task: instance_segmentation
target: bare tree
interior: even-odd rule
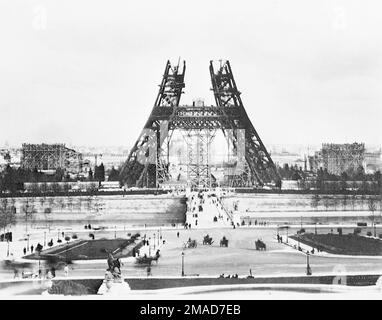
[[[342,203],[343,211],[346,211],[347,203],[348,203],[348,199],[347,195],[344,195],[342,199]]]
[[[330,199],[327,195],[325,198],[324,196],[324,202],[325,210],[328,211],[330,204]]]
[[[370,197],[368,201],[368,209],[371,211],[372,215],[370,216],[372,223],[372,227],[374,231],[374,237],[376,237],[376,230],[375,217],[374,213],[376,210],[376,206],[375,199],[372,198],[374,197]]]
[[[312,199],[311,204],[314,209],[318,210],[319,203],[320,199],[319,195],[317,193],[315,194],[314,195]]]
[[[0,228],[3,229],[3,233],[5,234],[6,233],[6,229],[7,227],[15,224],[16,222],[16,209],[14,205],[6,198],[2,198],[1,200],[0,207]]]
[[[52,220],[52,209],[50,208],[46,208],[44,209],[44,213],[46,228],[47,226],[50,233],[50,229]]]
[[[29,222],[33,221],[34,215],[36,212],[36,210],[34,204],[33,198],[26,198],[24,205],[22,207],[22,212],[24,216],[26,230],[26,234],[28,234],[28,220]]]

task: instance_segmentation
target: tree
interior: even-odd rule
[[[319,195],[316,193],[317,194],[313,194],[315,195],[313,196],[311,204],[313,208],[316,208],[314,209],[318,210],[318,207],[320,199]]]
[[[376,230],[375,217],[374,213],[376,210],[376,204],[374,198],[370,197],[368,201],[368,209],[371,211],[372,215],[370,217],[372,222],[372,226],[374,230],[374,237],[376,237]]]
[[[46,228],[47,226],[50,233],[50,230],[52,219],[51,220],[52,214],[52,209],[50,208],[45,208],[44,210],[44,214],[46,226]]]
[[[33,198],[29,199],[30,198],[26,198],[24,205],[22,207],[22,212],[24,216],[26,230],[26,234],[28,234],[28,221],[32,221],[36,212],[33,200]]]
[[[357,169],[355,174],[356,180],[360,180],[358,181],[364,180],[365,176],[365,171],[363,167],[363,166],[360,165]]]
[[[341,175],[341,190],[344,191],[346,190],[347,185],[347,181],[349,178],[347,173],[345,172],[344,171]]]
[[[0,227],[4,232],[3,231],[4,235],[6,233],[6,229],[7,227],[15,224],[16,222],[16,208],[9,202],[7,198],[3,198],[1,199],[0,208]]]
[[[379,191],[381,192],[382,190],[382,175],[380,171],[379,170],[374,173],[374,177],[373,177],[376,182],[377,182],[378,190]]]
[[[342,199],[342,206],[344,211],[346,211],[347,203],[348,199],[347,195],[344,195]]]
[[[105,181],[105,169],[103,164],[102,162],[100,166],[95,166],[94,177],[95,180],[99,182],[104,181]]]
[[[325,198],[324,196],[324,202],[325,210],[328,211],[330,204],[330,198],[326,196]]]
[[[17,187],[16,180],[17,182],[16,175],[15,171],[8,163],[4,171],[3,182],[3,189],[6,190],[10,191],[11,193],[15,193],[17,189]]]
[[[118,181],[119,179],[119,171],[114,168],[114,166],[113,166],[110,171],[108,177],[108,181]]]

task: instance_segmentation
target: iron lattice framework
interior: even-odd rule
[[[172,67],[168,60],[156,101],[149,118],[140,136],[131,150],[128,158],[121,170],[121,182],[127,186],[148,187],[156,187],[169,179],[169,173],[168,148],[172,133],[176,129],[197,133],[200,145],[197,157],[194,162],[195,155],[189,155],[189,160],[188,171],[192,170],[191,177],[195,184],[207,182],[210,177],[208,163],[208,149],[211,138],[201,132],[213,132],[218,129],[222,130],[227,139],[236,150],[238,146],[240,135],[237,129],[245,129],[245,169],[240,173],[229,177],[230,184],[235,186],[262,185],[268,182],[278,182],[279,178],[276,168],[270,156],[250,120],[244,108],[228,61],[221,64],[217,71],[214,70],[213,62],[210,63],[210,73],[216,106],[193,105],[179,106],[180,100],[184,87],[185,61],[182,68],[178,66]],[[191,169],[192,165],[201,166]],[[189,146],[189,138],[185,138]]]
[[[203,188],[212,186],[213,178],[211,173],[210,160],[210,149],[211,143],[215,135],[216,130],[206,129],[196,129],[191,130],[187,130],[185,134],[184,133],[184,138],[187,144],[187,154],[188,158],[187,169],[187,178],[189,185],[198,187]]]
[[[182,68],[171,65],[170,61],[167,61],[163,77],[155,103],[149,118],[144,127],[138,139],[131,150],[128,158],[121,170],[121,179],[123,183],[129,186],[148,187],[154,187],[162,183],[169,178],[168,163],[164,157],[165,153],[163,149],[167,149],[168,156],[168,148],[171,135],[163,134],[164,130],[169,133],[169,124],[179,104],[183,88],[185,87],[184,80],[186,66],[184,61]]]
[[[64,144],[23,144],[22,148],[21,167],[31,170],[37,169],[40,170],[49,170],[64,169],[75,172],[79,170],[81,165],[82,159],[82,155],[74,150],[66,148]]]

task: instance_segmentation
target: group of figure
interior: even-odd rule
[[[238,274],[230,275],[224,275],[224,273],[223,273],[218,277],[221,278],[238,278]]]
[[[191,223],[187,223],[187,221],[184,225],[184,228],[187,229],[191,229]]]

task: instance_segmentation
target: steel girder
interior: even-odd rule
[[[181,72],[179,66],[172,67],[168,60],[155,104],[140,136],[131,151],[127,160],[121,170],[121,182],[128,186],[149,187],[155,187],[162,183],[169,178],[168,169],[168,160],[163,158],[168,144],[172,133],[175,129],[190,130],[212,130],[221,129],[228,140],[237,148],[238,140],[237,129],[245,129],[245,167],[243,172],[239,175],[229,177],[231,186],[248,186],[256,183],[260,185],[269,182],[276,182],[280,179],[275,166],[271,158],[248,116],[243,105],[228,61],[222,63],[215,73],[212,60],[210,64],[210,73],[216,106],[179,106],[180,99],[184,89],[185,62]],[[160,132],[164,124],[167,134],[161,136]],[[156,150],[150,154],[149,145],[156,145],[150,150]],[[228,130],[232,130],[232,134],[228,134]]]
[[[146,187],[156,187],[159,180],[167,179],[168,173],[168,163],[164,163],[162,146],[165,140],[169,139],[168,134],[168,124],[171,120],[174,112],[179,104],[183,88],[185,87],[184,80],[186,66],[184,61],[182,67],[171,65],[170,61],[167,61],[164,73],[157,97],[149,118],[146,123],[138,139],[131,150],[128,157],[121,170],[120,179],[122,183],[129,186]],[[160,119],[156,116],[159,109],[164,115]],[[167,133],[161,135],[161,131]]]
[[[210,74],[215,100],[217,105],[227,117],[232,129],[241,128],[245,128],[245,158],[250,170],[251,174],[256,180],[258,184],[262,185],[267,182],[278,182],[280,179],[276,168],[272,160],[261,139],[248,116],[241,100],[240,93],[237,88],[229,61],[222,62],[217,71],[215,71],[213,61],[210,61]],[[237,118],[232,118],[229,113],[232,109],[236,110],[240,116]],[[234,129],[234,135],[233,136],[234,144],[236,144],[237,136]]]

